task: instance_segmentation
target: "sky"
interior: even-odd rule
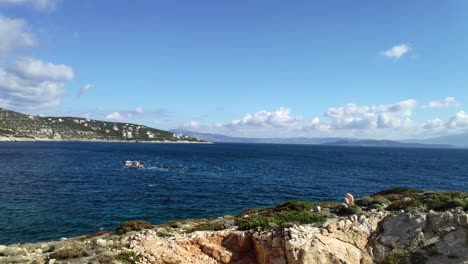
[[[127,0],[102,1],[90,0],[0,0],[0,107],[36,115],[55,116],[76,116],[102,120],[138,123],[161,129],[181,128],[194,131],[246,137],[345,137],[387,139],[425,138],[468,132],[468,0],[428,1],[286,1],[242,0],[230,1],[208,0],[187,1]]]

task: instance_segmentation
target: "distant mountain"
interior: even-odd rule
[[[323,145],[348,146],[371,146],[394,147],[417,147],[421,148],[425,147],[432,148],[449,148],[454,147],[449,144],[434,144],[412,143],[405,143],[397,141],[385,140],[371,140],[363,139],[341,138],[328,137],[324,138],[305,138],[301,137],[297,138],[254,138],[232,137],[219,134],[202,133],[181,129],[169,130],[174,133],[178,133],[194,137],[211,142],[222,143],[253,143],[276,144],[300,144]]]
[[[335,142],[341,140],[347,140],[352,141],[356,139],[344,138],[331,138],[333,137],[325,138],[306,138],[302,137],[292,138],[253,138],[235,137],[231,137],[219,134],[202,133],[181,129],[174,129],[169,131],[174,133],[178,133],[198,138],[204,140],[212,142],[223,143],[254,143],[277,144],[321,144],[329,142]]]
[[[50,140],[77,141],[123,141],[168,142],[204,142],[193,137],[178,134],[141,125],[126,123],[109,122],[73,117],[44,117],[28,115],[0,108],[0,141]]]
[[[417,139],[403,140],[402,142],[412,143],[433,144],[447,144],[460,147],[468,147],[468,133],[463,134],[453,135],[452,135],[426,139],[419,140]]]
[[[324,143],[323,145],[346,146],[363,146],[386,147],[398,147],[421,148],[453,148],[454,146],[446,144],[433,144],[411,143],[405,143],[396,141],[386,140],[354,140],[352,141],[344,140],[328,143]]]

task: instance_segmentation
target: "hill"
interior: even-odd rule
[[[196,138],[166,131],[152,128],[142,125],[128,123],[110,122],[74,117],[46,117],[26,115],[21,113],[0,108],[0,141],[48,140],[79,141],[126,141],[135,142],[139,141],[150,142],[177,142],[200,143],[205,142]]]
[[[236,137],[232,137],[220,134],[202,133],[181,129],[173,129],[175,130],[170,130],[171,132],[184,134],[204,140],[212,142],[223,143],[246,143],[269,144],[321,144],[330,142],[334,142],[344,140],[352,141],[357,139],[343,138],[328,137],[322,138],[307,138],[303,137],[289,138],[258,138]]]
[[[333,137],[315,138],[307,138],[303,137],[291,138],[254,138],[234,137],[218,134],[202,133],[181,129],[175,129],[169,131],[176,133],[187,135],[211,142],[224,143],[246,143],[269,144],[300,144],[323,145],[350,146],[370,146],[393,147],[409,147],[424,148],[422,147],[431,148],[450,148],[455,146],[445,143],[440,144],[434,143],[402,142],[398,141],[384,140],[358,139]]]
[[[404,142],[412,143],[433,144],[447,144],[456,146],[461,147],[468,147],[468,133],[464,133],[466,134],[462,134],[443,136],[419,140],[417,139],[407,140],[402,141]]]
[[[405,143],[396,141],[388,140],[355,140],[351,141],[345,140],[340,140],[335,142],[325,143],[323,145],[346,146],[361,146],[384,147],[398,147],[421,148],[452,148],[455,146],[443,144],[433,144],[411,143]]]

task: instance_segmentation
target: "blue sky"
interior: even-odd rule
[[[468,72],[468,2],[464,1],[322,1],[143,1],[0,0],[0,106],[33,114],[86,116],[91,118],[140,123],[163,129],[179,128],[239,136],[271,137],[310,136],[340,136],[382,138],[419,138],[468,132],[467,94]]]

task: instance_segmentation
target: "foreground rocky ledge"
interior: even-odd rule
[[[427,192],[400,188],[381,192],[354,201],[351,195],[346,197],[346,205],[334,202],[316,203],[291,201],[271,208],[246,210],[238,216],[229,216],[212,219],[187,220],[155,226],[139,221],[127,222],[114,232],[104,232],[92,235],[65,239],[53,242],[0,246],[0,263],[239,263],[386,263],[468,263],[468,192]]]

